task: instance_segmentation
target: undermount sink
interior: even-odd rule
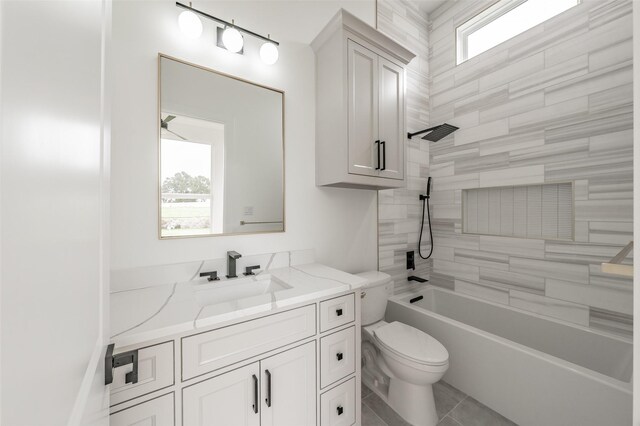
[[[240,278],[236,280],[218,281],[211,282],[206,284],[196,285],[194,289],[196,300],[199,306],[207,306],[262,295],[273,293],[291,288],[291,287],[273,277],[265,277],[256,281],[246,278]]]

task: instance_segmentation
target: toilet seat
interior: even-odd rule
[[[394,322],[384,325],[373,330],[374,337],[379,344],[387,350],[393,353],[399,357],[421,365],[440,366],[448,364],[449,355],[447,350],[439,341],[422,331],[408,325],[398,322]]]

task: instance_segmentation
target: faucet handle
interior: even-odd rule
[[[214,281],[219,280],[219,277],[217,275],[217,271],[212,271],[210,272],[204,272],[199,274],[200,277],[207,277],[208,281]]]
[[[255,275],[253,271],[260,268],[260,265],[257,265],[253,266],[247,266],[245,269],[244,275],[247,276],[251,275]]]

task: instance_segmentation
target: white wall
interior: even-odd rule
[[[2,365],[2,415],[0,422],[5,425],[27,425],[108,424],[102,360],[108,334],[104,334],[106,281],[104,239],[104,148],[109,142],[102,137],[106,126],[103,84],[103,53],[106,43],[104,32],[109,10],[109,0],[86,1],[2,1],[0,26],[2,42],[1,98],[2,124],[0,128],[2,201],[1,219],[2,287],[1,327]]]
[[[273,66],[262,65],[256,45],[248,45],[245,56],[235,55],[215,47],[214,24],[205,22],[205,32],[199,40],[191,41],[183,37],[177,26],[178,8],[170,1],[157,2],[115,1],[113,9],[115,86],[113,120],[112,179],[112,269],[223,257],[226,251],[232,249],[244,254],[271,252],[293,249],[316,248],[318,261],[350,272],[376,268],[377,243],[376,192],[368,191],[316,187],[314,166],[315,104],[314,54],[308,44],[341,6],[370,24],[375,25],[375,0],[345,2],[329,1],[281,1],[198,2],[195,6],[207,12],[264,34],[270,33],[280,43],[280,60]],[[285,91],[285,144],[286,232],[278,234],[159,240],[157,228],[157,56],[160,52]]]

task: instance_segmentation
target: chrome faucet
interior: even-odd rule
[[[237,278],[236,271],[236,260],[240,258],[241,256],[242,255],[235,251],[228,251],[227,254],[227,273],[226,277],[229,278]]]

